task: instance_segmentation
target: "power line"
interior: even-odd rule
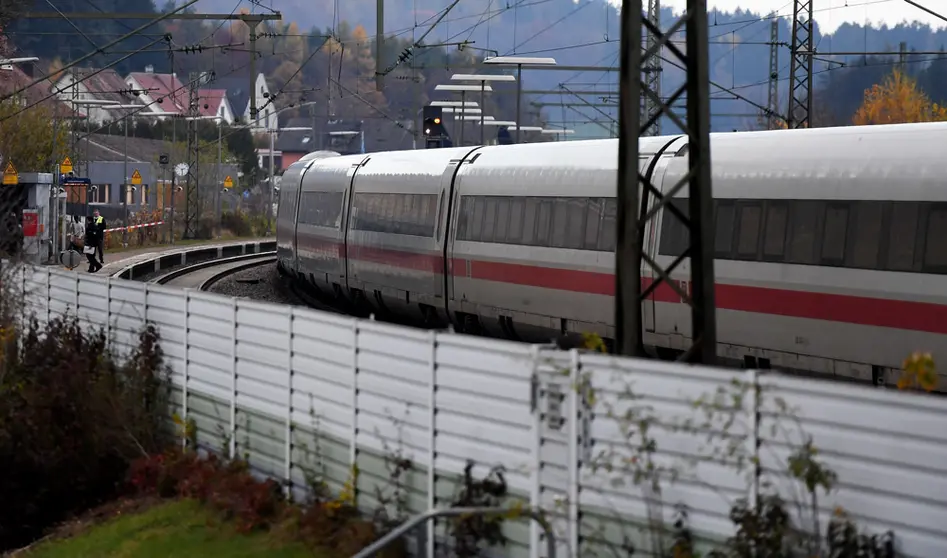
[[[184,4],[167,13],[152,19],[141,26],[102,47],[98,48],[94,51],[71,62],[59,70],[60,72],[71,68],[99,54],[104,54],[104,51],[133,36],[137,33],[177,14],[181,11],[195,4],[199,0],[187,0]],[[30,88],[38,84],[51,78],[52,74],[50,73],[13,92],[0,97],[0,102],[13,98]],[[139,17],[138,19],[147,19],[147,17]],[[54,15],[53,18],[58,18],[58,15]]]

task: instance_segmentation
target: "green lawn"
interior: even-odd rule
[[[246,535],[236,533],[232,525],[221,521],[194,501],[185,500],[163,503],[144,511],[114,518],[70,539],[45,541],[21,556],[32,558],[149,558],[169,557],[288,558],[323,556],[314,553],[298,543],[284,543],[265,533]]]

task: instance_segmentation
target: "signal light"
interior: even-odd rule
[[[441,123],[441,119],[439,117],[435,117],[434,120],[434,124],[439,124]]]

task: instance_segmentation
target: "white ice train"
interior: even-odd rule
[[[592,140],[315,157],[292,165],[283,177],[277,229],[279,269],[327,294],[373,311],[423,319],[426,323],[527,341],[547,341],[564,332],[595,332],[613,339],[617,140]],[[731,363],[890,383],[906,356],[919,349],[947,356],[947,124],[925,124],[717,134],[711,136],[715,231],[714,240],[719,355]],[[690,310],[667,286],[657,288],[644,310],[646,346],[661,356],[672,357],[690,344]],[[641,138],[639,167],[664,192],[687,173],[686,136]],[[665,266],[683,249],[686,238],[677,219],[660,214],[646,234],[644,250]],[[690,270],[686,260],[672,277],[687,287]],[[642,269],[643,284],[653,280],[650,271]],[[686,214],[686,198],[674,200]]]

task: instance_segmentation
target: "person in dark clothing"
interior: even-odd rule
[[[85,234],[83,251],[85,254],[89,262],[88,272],[94,273],[100,270],[103,266],[96,258],[96,246],[95,233],[90,225],[85,228]]]
[[[16,211],[10,211],[4,216],[0,238],[4,239],[3,245],[0,249],[7,257],[13,258],[17,257],[20,253],[23,241],[23,234],[22,227]]]
[[[100,263],[104,265],[104,234],[106,229],[106,225],[103,217],[101,217],[99,210],[95,208],[87,230],[93,231],[93,236],[96,240],[95,245],[96,250],[95,252]]]

